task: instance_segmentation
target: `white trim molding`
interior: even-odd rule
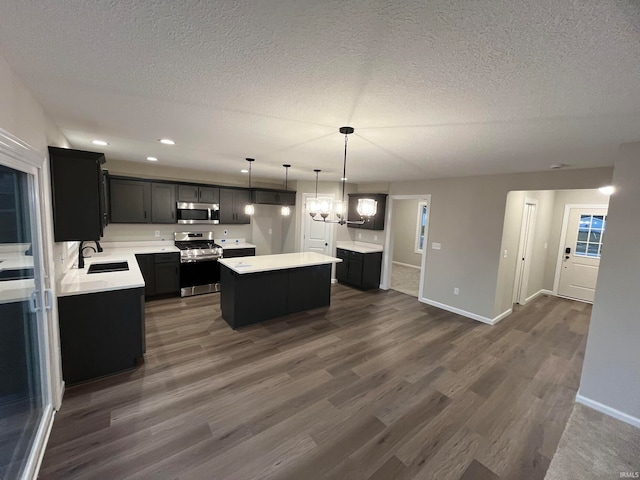
[[[635,427],[640,428],[640,419],[632,416],[584,396],[578,391],[575,400],[576,402],[584,405]]]
[[[542,289],[537,292],[536,292],[524,300],[524,304],[523,302],[522,305],[525,305],[539,296],[544,294],[554,296],[556,295],[550,290]]]
[[[423,297],[419,297],[419,302],[427,304],[474,320],[490,325],[494,325],[512,313],[512,308],[509,309],[492,319],[454,307]]]

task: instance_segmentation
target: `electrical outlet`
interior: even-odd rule
[[[441,250],[441,243],[432,242],[432,249],[435,250]]]
[[[378,239],[377,235],[374,235],[373,239],[374,237],[374,241],[377,241]]]
[[[503,254],[503,258],[505,258],[506,260],[507,256],[507,250],[505,249]]]
[[[225,236],[228,235],[228,230],[225,229],[223,232],[223,233]]]
[[[453,293],[455,294],[453,295],[459,295],[459,289],[458,287],[454,287]]]
[[[547,249],[548,248],[548,244],[546,241],[544,244],[544,249]]]
[[[159,237],[160,236],[160,232],[159,230],[155,230],[155,237]]]
[[[358,239],[361,239],[362,237],[362,233],[358,233]]]
[[[270,227],[268,230],[268,234],[271,235],[272,235],[272,230]]]
[[[65,258],[63,254],[60,254],[60,261],[61,265],[64,265]]]

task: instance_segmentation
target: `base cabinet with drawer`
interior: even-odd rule
[[[135,255],[145,282],[145,297],[176,295],[180,295],[180,266],[179,253],[169,253],[143,254]]]
[[[339,283],[343,283],[365,290],[379,288],[381,271],[382,252],[362,253],[344,249],[338,248],[335,255],[343,261],[336,265],[336,277]]]

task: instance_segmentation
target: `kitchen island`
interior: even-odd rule
[[[234,329],[243,326],[301,311],[330,305],[331,281],[331,268],[333,263],[342,262],[337,258],[313,252],[296,253],[231,258],[218,260],[221,265],[221,307],[223,319]]]

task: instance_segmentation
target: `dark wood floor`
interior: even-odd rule
[[[187,478],[192,479],[401,479],[416,478],[481,480],[486,479],[542,479],[555,451],[572,406],[581,370],[591,306],[544,295],[492,327],[417,302],[415,298],[393,291],[361,292],[336,284],[330,307],[232,331],[221,318],[217,295],[155,301],[147,304],[147,362],[137,370],[69,389],[55,422],[41,471],[41,479]]]

